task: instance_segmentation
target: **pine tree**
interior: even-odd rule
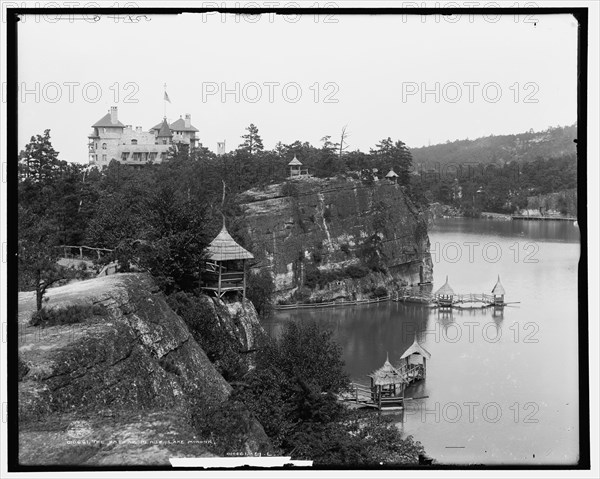
[[[32,136],[30,142],[20,154],[19,165],[19,174],[22,179],[27,179],[38,182],[44,182],[52,178],[54,173],[64,167],[66,162],[58,160],[58,153],[53,147],[50,140],[50,130],[46,129],[43,136],[41,135]]]
[[[264,148],[262,140],[259,134],[259,129],[253,124],[251,124],[245,129],[249,132],[241,137],[245,141],[238,147],[244,150],[253,155],[259,152],[263,151]]]

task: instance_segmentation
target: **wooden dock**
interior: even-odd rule
[[[417,347],[413,344],[403,355],[400,366],[392,367],[387,360],[383,367],[371,375],[373,379],[378,372],[387,367],[391,369],[395,376],[393,383],[388,383],[388,387],[386,388],[376,384],[377,381],[372,381],[371,387],[354,381],[351,386],[351,391],[340,397],[340,400],[360,407],[373,408],[381,411],[402,410],[404,407],[404,401],[411,400],[418,398],[406,398],[404,394],[406,388],[415,382],[425,379],[426,375],[426,362],[424,361],[418,364],[413,363],[407,358],[422,354],[430,355],[425,351],[417,343]]]
[[[408,293],[398,292],[392,300],[396,302],[412,303],[423,304],[433,308],[441,308],[445,307],[459,309],[474,309],[485,308],[503,305],[495,302],[493,295],[482,293],[474,293],[458,294],[453,297],[450,303],[443,304],[437,300],[433,294],[429,293],[420,293],[412,292]]]

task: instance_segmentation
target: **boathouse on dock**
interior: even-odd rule
[[[448,276],[446,276],[446,281],[442,287],[437,290],[434,294],[435,299],[440,307],[452,307],[453,302],[455,293],[449,284],[448,280]]]
[[[235,241],[228,232],[225,223],[225,219],[223,219],[223,225],[221,230],[207,248],[207,259],[203,265],[202,270],[202,289],[214,293],[217,297],[222,298],[226,293],[231,292],[241,291],[244,299],[246,295],[246,261],[255,257]]]
[[[415,337],[413,344],[403,353],[400,359],[400,364],[398,368],[409,383],[415,381],[426,378],[426,370],[427,360],[431,358],[431,354],[420,345]]]
[[[504,300],[505,290],[502,284],[501,285],[499,274],[498,276],[497,282],[495,285],[492,291],[494,306],[503,306],[504,304]]]
[[[380,410],[383,398],[403,398],[404,394],[404,390],[408,382],[400,372],[389,363],[389,358],[386,358],[386,360],[382,367],[368,375],[371,379],[371,395],[372,399],[378,406]]]

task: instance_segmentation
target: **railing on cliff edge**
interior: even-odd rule
[[[82,260],[86,259],[84,253],[90,252],[94,252],[97,259],[101,259],[101,254],[113,252],[113,249],[92,247],[81,245],[61,245],[55,247],[63,252],[63,257],[69,259],[73,259],[77,257],[78,259]],[[78,254],[73,254],[73,250],[78,251]]]

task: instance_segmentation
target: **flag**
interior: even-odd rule
[[[171,102],[168,95],[166,91],[164,93],[164,100],[169,102],[170,104]]]

